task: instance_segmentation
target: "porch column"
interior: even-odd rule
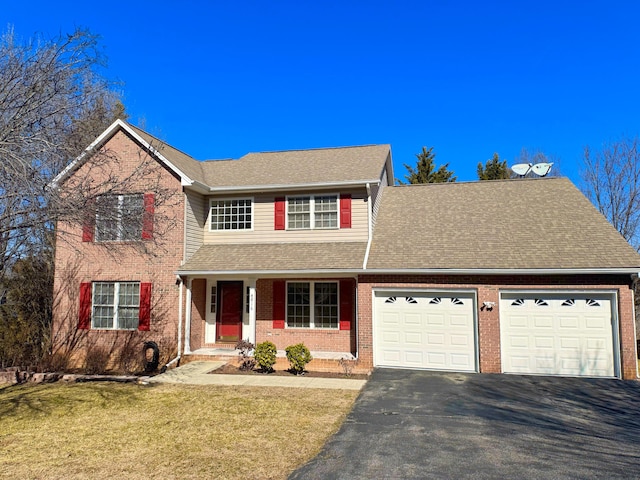
[[[248,279],[249,295],[249,342],[255,344],[256,342],[256,280],[257,279],[253,278]]]
[[[192,278],[188,278],[186,285],[186,302],[185,325],[185,342],[184,344],[185,354],[191,354],[190,341],[191,320],[192,304]]]

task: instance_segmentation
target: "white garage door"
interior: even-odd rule
[[[612,313],[612,296],[608,294],[574,294],[570,293],[554,294],[509,293],[502,293],[500,306],[501,326],[501,351],[503,372],[510,373],[602,377],[612,377],[616,375]]]
[[[476,372],[475,309],[475,297],[472,293],[430,292],[376,292],[374,300],[374,364],[378,366]]]

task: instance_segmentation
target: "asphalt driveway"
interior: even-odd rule
[[[373,373],[343,426],[315,459],[292,474],[290,479],[392,479],[441,478],[445,479],[524,478],[583,479],[640,478],[640,382],[611,380],[502,375],[442,373],[385,369],[379,369]]]

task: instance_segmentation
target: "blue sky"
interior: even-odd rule
[[[640,134],[640,2],[634,1],[516,1],[314,1],[137,1],[110,3],[0,0],[0,28],[13,25],[18,36],[28,37],[39,31],[49,37],[85,26],[98,35],[109,62],[106,76],[123,83],[124,102],[133,122],[198,159],[237,158],[249,152],[381,143],[391,143],[396,177],[404,178],[404,163],[413,164],[422,146],[434,146],[437,163],[448,163],[460,180],[476,180],[476,165],[489,159],[495,151],[511,165],[521,149],[539,150],[559,161],[562,173],[578,183],[584,146],[600,148],[604,143]]]

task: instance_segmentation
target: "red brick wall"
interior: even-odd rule
[[[360,275],[358,287],[359,359],[362,367],[373,368],[372,307],[372,288],[404,287],[442,289],[472,289],[476,291],[479,305],[477,312],[480,371],[486,373],[501,373],[499,306],[499,291],[507,289],[604,289],[617,291],[618,301],[619,331],[621,350],[621,372],[623,379],[637,378],[634,321],[633,295],[630,286],[630,277],[622,276],[506,276],[473,276],[469,275],[453,276],[423,275]],[[483,302],[496,302],[492,311],[478,309]]]
[[[60,222],[57,226],[55,261],[53,329],[53,349],[57,354],[70,356],[74,366],[82,366],[86,354],[101,348],[109,353],[111,362],[115,362],[126,345],[140,358],[144,340],[154,340],[160,345],[161,361],[169,360],[176,354],[179,290],[174,272],[179,268],[183,254],[183,223],[184,201],[179,179],[153,159],[149,158],[135,141],[122,132],[117,132],[104,147],[110,158],[99,165],[91,162],[82,166],[61,188],[74,188],[74,182],[88,181],[98,186],[110,175],[119,176],[127,191],[117,191],[123,187],[114,180],[112,193],[151,193],[150,184],[159,188],[163,195],[156,195],[154,222],[154,239],[150,241],[130,242],[82,242],[82,225]],[[78,330],[79,284],[92,281],[136,281],[152,283],[151,323],[149,332],[133,331]]]

